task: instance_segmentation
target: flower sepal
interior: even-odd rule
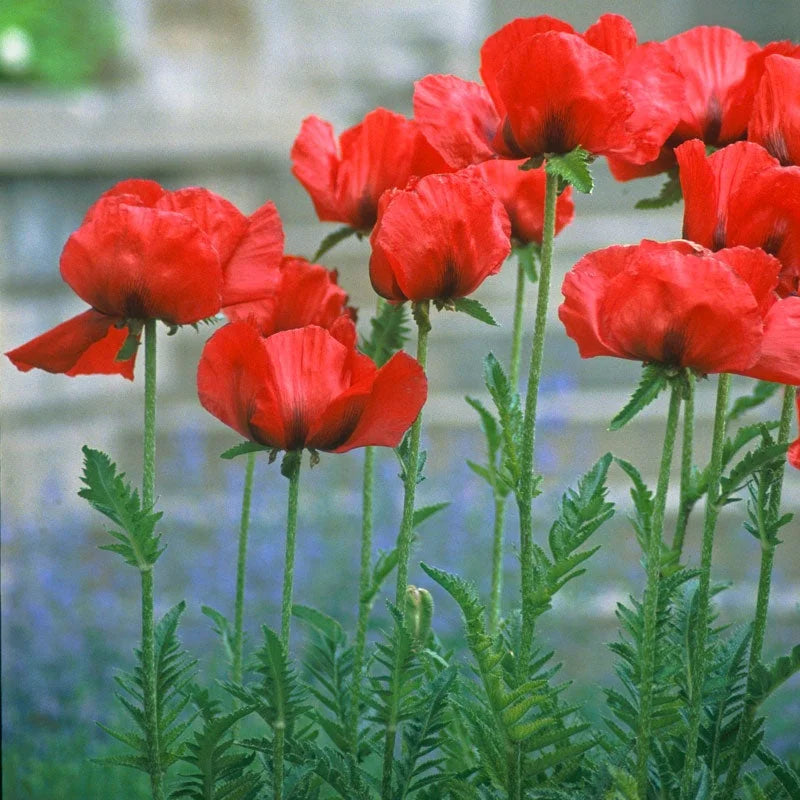
[[[122,344],[113,361],[120,362],[128,361],[136,355],[140,343],[141,333],[144,326],[144,320],[138,319],[126,319],[116,323],[114,327],[121,328],[127,328],[128,334]]]
[[[302,450],[291,450],[286,452],[282,460],[280,470],[282,475],[288,479],[290,479],[296,474],[300,467],[302,459]],[[312,451],[312,467],[319,459],[319,455],[314,462],[314,454]]]

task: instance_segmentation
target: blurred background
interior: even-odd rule
[[[317,223],[310,200],[290,174],[289,150],[304,117],[317,113],[342,131],[378,104],[410,115],[412,82],[428,73],[449,72],[477,80],[479,46],[487,35],[515,16],[551,13],[584,30],[602,10],[625,13],[643,40],[664,38],[699,24],[725,24],[760,42],[800,35],[800,3],[690,0],[671,2],[491,2],[487,0],[416,0],[382,5],[364,0],[5,0],[0,5],[0,344],[7,351],[84,309],[58,275],[59,250],[97,196],[121,178],[153,178],[170,189],[199,184],[227,197],[247,214],[271,198],[283,216],[288,252],[309,256],[334,225]],[[99,517],[77,497],[83,443],[107,451],[136,483],[140,477],[142,369],[132,385],[120,378],[20,373],[2,358],[2,633],[4,790],[9,797],[134,797],[139,779],[88,764],[85,757],[109,751],[109,740],[93,723],[113,721],[113,671],[131,667],[138,634],[138,574],[95,546],[108,542]],[[186,598],[183,640],[200,659],[206,681],[224,672],[223,660],[201,603],[230,614],[244,462],[221,462],[216,456],[239,438],[198,407],[193,375],[208,328],[182,331],[159,344],[158,489],[166,550],[156,573],[157,614]],[[662,178],[616,185],[598,161],[594,195],[576,197],[576,221],[558,238],[536,458],[546,491],[536,502],[538,536],[544,536],[561,492],[607,450],[635,461],[653,481],[665,419],[663,398],[619,434],[605,430],[639,378],[638,364],[598,359],[582,363],[555,318],[562,274],[585,252],[614,243],[680,236],[681,210],[634,211],[635,200],[658,193]],[[483,459],[483,444],[464,394],[483,396],[480,359],[490,350],[507,360],[515,267],[511,264],[476,295],[503,325],[490,329],[462,315],[434,316],[429,367],[431,395],[424,417],[429,466],[419,502],[453,501],[421,530],[420,552],[429,563],[461,572],[487,591],[492,505],[488,490],[464,463]],[[611,494],[620,511],[596,538],[604,545],[585,577],[570,585],[540,629],[544,644],[554,647],[590,717],[602,714],[602,685],[614,685],[606,643],[616,637],[615,603],[643,587],[638,548],[627,521],[628,487],[620,472],[611,470]],[[355,612],[362,452],[327,457],[303,479],[296,598],[352,624]],[[257,465],[248,580],[249,617],[253,638],[260,624],[278,625],[286,481],[263,458]],[[715,579],[734,584],[718,598],[723,621],[745,624],[752,617],[760,547],[741,527],[741,511],[735,507],[724,513],[717,538]],[[794,523],[778,551],[766,655],[772,658],[800,640],[798,524]],[[337,268],[366,328],[374,300],[367,276],[368,243],[349,240],[330,253],[325,265]],[[401,488],[393,454],[380,454],[377,547],[389,548],[397,534]],[[769,740],[783,754],[797,753],[798,684],[785,686]],[[698,461],[707,458],[715,381],[699,386]],[[436,624],[442,638],[458,642],[460,617],[450,600],[437,594]],[[516,515],[509,512],[506,607],[516,598]],[[784,499],[788,510],[800,510],[800,474],[789,474]],[[697,524],[687,538],[690,558],[697,558]],[[746,421],[778,415],[775,403]],[[423,582],[424,574],[412,566],[411,581]],[[386,619],[378,602],[374,628]]]

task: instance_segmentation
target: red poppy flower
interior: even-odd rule
[[[355,320],[355,309],[347,306],[348,297],[345,291],[337,285],[337,273],[317,264],[313,264],[302,258],[294,256],[283,256],[279,269],[274,272],[276,283],[269,295],[264,298],[225,309],[226,316],[232,321],[246,321],[257,327],[262,336],[268,336],[280,331],[314,325],[328,329],[343,315]]]
[[[497,273],[510,251],[510,221],[501,201],[483,180],[465,173],[426,176],[404,190],[391,190],[381,197],[378,220],[371,236],[370,278],[375,291],[393,303],[431,299],[445,301],[469,295],[490,275]]]
[[[332,127],[329,123],[315,116],[308,117],[304,122],[291,150],[292,172],[309,193],[320,220],[342,222],[360,231],[369,231],[376,221],[378,199],[386,189],[405,186],[411,177],[451,171],[448,165],[422,134],[416,122],[381,107],[367,114],[361,123],[342,133],[337,144]]]
[[[789,58],[779,55],[771,55],[765,61],[764,73],[754,100],[753,109],[748,128],[748,139],[762,145],[783,165],[800,165],[800,58]]]
[[[470,172],[478,175],[492,187],[502,202],[510,218],[512,239],[523,245],[533,242],[541,244],[543,232],[545,182],[545,173],[543,168],[520,170],[521,161],[493,160],[469,168]],[[558,198],[556,209],[556,234],[574,219],[574,204],[572,200],[572,188],[568,187]]]
[[[22,372],[34,367],[70,375],[98,373],[133,377],[133,358],[119,362],[114,359],[130,331],[137,333],[145,319],[160,319],[172,326],[193,323],[218,313],[220,309],[261,296],[271,286],[270,266],[278,267],[283,247],[283,233],[275,205],[269,202],[248,218],[224,199],[202,188],[189,188],[170,193],[151,180],[127,180],[110,189],[89,209],[81,226],[69,238],[59,259],[62,278],[92,308],[6,354]]]
[[[702,373],[733,372],[761,379],[793,384],[800,382],[800,298],[778,299],[774,292],[780,263],[762,250],[739,247],[714,253],[685,240],[661,243],[646,240],[635,246],[617,246],[587,254],[568,273],[561,288],[565,298],[558,315],[583,358],[605,355],[690,368]]]
[[[734,246],[759,247],[776,256],[782,264],[779,292],[783,296],[798,292],[800,279],[800,167],[783,167],[758,144],[747,142],[739,142],[724,148],[707,157],[702,142],[693,139],[676,148],[675,152],[680,168],[680,179],[685,202],[683,236],[713,250]]]
[[[789,446],[788,455],[789,463],[800,470],[800,434],[797,439]],[[798,421],[800,421],[800,392],[796,396]]]
[[[396,446],[419,413],[427,396],[427,381],[419,363],[403,352],[397,353],[379,370],[371,360],[354,349],[355,330],[351,321],[342,319],[331,332],[314,325],[282,332],[264,338],[249,324],[235,321],[217,331],[206,344],[198,368],[198,391],[201,404],[211,413],[245,437],[266,446],[291,451],[305,448],[337,452],[370,445]]]

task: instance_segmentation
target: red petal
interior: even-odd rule
[[[788,451],[788,460],[791,465],[800,470],[800,435],[797,440],[791,444]],[[797,412],[798,420],[800,420],[800,392],[796,396]]]
[[[748,129],[748,139],[762,145],[784,165],[800,165],[800,59],[773,55],[766,59],[764,73],[754,100],[753,110]]]
[[[222,265],[228,260],[247,227],[247,219],[236,207],[224,198],[206,189],[197,187],[190,187],[173,192],[168,192],[157,201],[156,208],[179,213],[194,221],[207,236],[216,250]]]
[[[221,271],[217,254],[205,235],[194,222],[182,215],[149,208],[119,204],[100,208],[90,222],[82,226],[70,236],[63,250],[60,263],[62,276],[78,295],[97,310],[117,318],[157,318],[172,324],[192,323],[217,313],[220,307]]]
[[[114,324],[119,320],[89,309],[6,354],[18,369],[25,372],[35,367],[53,373],[63,373],[71,376],[85,374],[120,374],[132,381],[135,356],[123,362],[114,360],[128,335],[128,327],[118,328]]]
[[[374,445],[395,447],[399,444],[405,431],[411,426],[421,410],[427,397],[427,380],[420,364],[405,353],[401,352],[394,355],[377,373],[357,424],[348,439],[336,448],[334,452],[343,452],[357,447]]]
[[[748,285],[758,305],[760,313],[763,319],[778,299],[775,294],[781,265],[777,259],[758,248],[735,247],[721,250],[715,253],[715,257],[729,265]]]
[[[800,297],[788,297],[775,303],[764,320],[764,329],[759,358],[753,366],[739,372],[748,376],[763,380],[794,385],[800,384]]]
[[[197,382],[199,399],[205,409],[245,437],[269,446],[286,448],[281,414],[277,412],[277,402],[270,383],[270,371],[264,341],[255,328],[243,323],[234,322],[218,330],[205,345],[198,365]],[[263,411],[264,418],[258,426],[254,425],[253,418],[257,410]]]
[[[479,163],[495,157],[495,152],[491,144],[501,122],[486,89],[479,84],[463,80],[451,75],[429,75],[415,83],[413,100],[414,116],[425,136],[454,169]]]
[[[82,224],[88,222],[94,215],[98,208],[103,208],[112,197],[118,202],[124,202],[130,205],[153,207],[156,203],[166,192],[157,182],[145,179],[127,179],[118,183],[102,194],[98,200],[88,209]]]
[[[333,128],[329,123],[315,116],[310,116],[303,121],[300,132],[294,142],[291,150],[292,172],[310,195],[317,215],[321,221],[339,221],[339,211],[336,196],[336,179],[340,162],[340,158]]]
[[[393,194],[372,234],[371,241],[373,252],[370,262],[370,274],[374,287],[382,294],[392,279],[402,294],[398,296],[388,292],[383,295],[394,301],[455,298],[470,295],[489,275],[497,273],[510,250],[510,222],[501,202],[483,181],[463,173],[453,175],[433,175],[419,180],[411,189]]]
[[[506,110],[507,122],[503,129],[503,139],[510,151],[532,156],[548,153],[564,153],[580,146],[595,154],[603,154],[626,146],[628,139],[625,122],[634,109],[622,86],[623,70],[614,59],[590,46],[579,36],[561,33],[543,33],[529,38],[506,55],[503,68],[495,75],[496,90]],[[528,78],[536,74],[536,81]]]
[[[284,234],[280,217],[274,203],[268,202],[253,213],[247,220],[247,228],[227,263],[223,263],[224,281],[222,291],[222,306],[226,307],[259,299],[272,294],[279,284],[280,278],[279,268],[283,254]]]
[[[603,15],[591,26],[587,29],[583,35],[588,44],[609,55],[622,65],[630,54],[637,46],[637,34],[631,22],[622,15],[608,13]]]

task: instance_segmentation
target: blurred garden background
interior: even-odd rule
[[[625,13],[644,40],[662,39],[698,24],[724,24],[757,41],[800,37],[800,3],[783,0],[647,2],[416,0],[386,4],[355,0],[5,0],[0,5],[0,342],[5,352],[82,310],[83,304],[58,277],[58,253],[90,204],[115,181],[132,176],[155,179],[170,189],[199,184],[227,197],[247,214],[271,198],[284,218],[288,252],[309,257],[334,225],[317,223],[310,200],[290,173],[289,150],[303,118],[313,113],[331,121],[339,133],[377,105],[411,114],[412,81],[432,72],[477,79],[479,45],[487,35],[515,16],[550,13],[583,30],[605,11]],[[118,377],[22,374],[2,359],[2,701],[4,796],[11,798],[136,797],[140,779],[93,765],[86,759],[114,748],[95,723],[115,720],[113,673],[131,667],[138,634],[138,574],[96,547],[107,542],[100,518],[77,497],[83,443],[107,451],[136,483],[140,476],[142,375],[132,385]],[[208,678],[224,674],[223,656],[202,603],[231,614],[243,462],[220,461],[218,454],[239,440],[199,407],[194,372],[208,328],[182,330],[159,344],[157,490],[166,550],[156,574],[156,614],[186,598],[182,638]],[[608,449],[639,464],[653,482],[666,405],[659,401],[620,433],[607,433],[608,420],[621,408],[639,377],[639,364],[606,359],[581,362],[555,316],[562,274],[585,252],[617,242],[677,238],[681,231],[681,209],[634,211],[635,200],[658,193],[662,178],[616,185],[598,161],[594,195],[576,197],[576,220],[558,239],[537,456],[545,493],[535,503],[539,536],[544,536],[561,492]],[[492,505],[488,488],[464,463],[483,459],[483,442],[464,394],[482,397],[481,359],[490,350],[507,359],[515,267],[487,281],[476,295],[502,324],[491,329],[463,315],[436,314],[429,362],[431,397],[424,413],[429,466],[419,502],[451,501],[450,507],[421,527],[418,550],[429,563],[459,572],[488,590]],[[557,615],[545,618],[539,633],[556,654],[590,717],[602,715],[601,686],[614,684],[606,642],[616,638],[615,603],[644,585],[638,548],[625,516],[629,489],[621,471],[613,472],[612,495],[619,512],[601,535],[603,547],[586,575],[562,594]],[[321,607],[351,627],[355,617],[362,450],[328,457],[302,478],[296,600]],[[248,581],[249,632],[278,621],[286,482],[263,458],[257,463]],[[722,622],[745,623],[752,617],[760,547],[742,528],[740,508],[724,512],[716,544],[716,580],[734,584],[718,598]],[[777,552],[766,657],[785,652],[800,639],[800,522],[791,523]],[[367,326],[375,300],[367,277],[368,243],[351,239],[327,257]],[[392,546],[400,517],[401,488],[395,456],[389,450],[379,455],[377,547]],[[787,755],[800,752],[800,684],[795,679],[774,698],[781,707],[768,733],[776,750]],[[699,386],[698,460],[707,458],[714,389],[709,381]],[[459,615],[450,600],[436,593],[435,629],[445,641],[459,641]],[[509,513],[506,608],[516,599],[516,513]],[[790,473],[784,495],[787,510],[800,512],[800,473]],[[696,556],[697,519],[688,537],[691,558]],[[412,566],[411,582],[424,583],[422,571]],[[747,421],[778,412],[774,403]],[[379,601],[373,626],[386,619]]]

